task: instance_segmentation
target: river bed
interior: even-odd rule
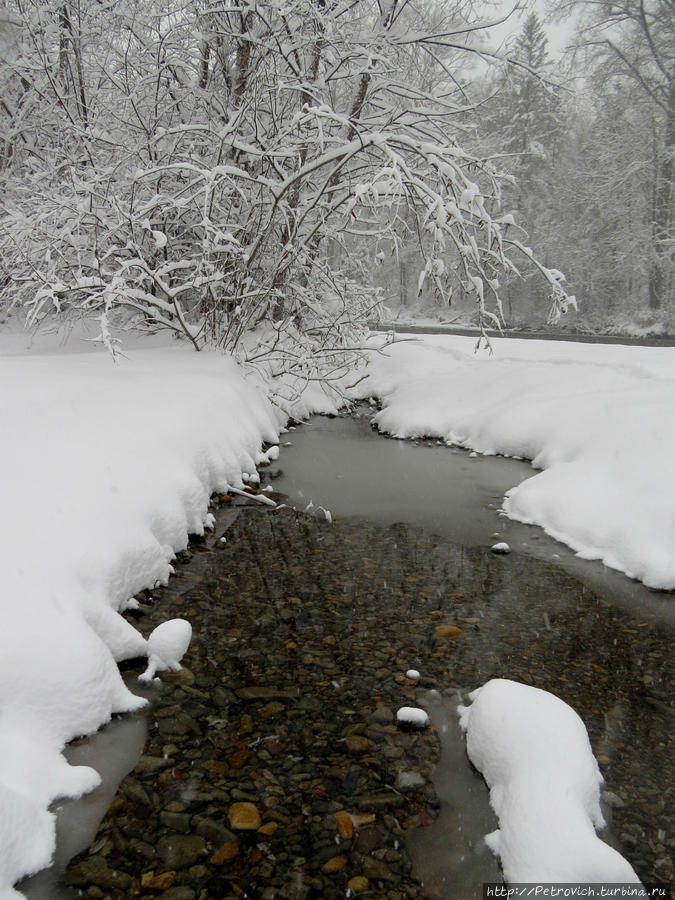
[[[577,710],[586,723],[610,791],[611,838],[646,881],[672,881],[673,772],[672,767],[672,596],[652,592],[595,563],[583,563],[580,575],[571,553],[538,531],[497,516],[504,490],[533,473],[525,462],[477,457],[430,442],[398,442],[377,437],[363,418],[320,419],[289,432],[278,465],[266,470],[265,480],[308,513],[222,505],[214,534],[185,553],[168,588],[143,595],[143,633],[170,616],[183,615],[193,621],[194,635],[184,671],[157,684],[146,746],[133,774],[126,776],[93,841],[94,852],[75,858],[66,877],[78,890],[61,886],[48,896],[199,898],[249,896],[264,900],[344,897],[354,878],[368,878],[364,897],[467,899],[482,896],[482,882],[499,880],[499,869],[481,839],[496,826],[482,781],[467,763],[454,712],[460,696],[492,677],[510,677],[555,692]],[[230,830],[228,809],[240,797],[255,803],[269,832],[264,838]],[[423,734],[402,733],[392,720],[398,705],[426,705],[433,727]],[[348,838],[336,831],[335,812],[374,817]],[[512,554],[499,558],[488,550],[498,532],[512,546]],[[462,633],[452,640],[436,637],[437,624],[455,623]],[[403,677],[410,666],[423,673],[418,686]],[[330,524],[319,505],[331,510]],[[188,848],[182,857],[170,848]]]

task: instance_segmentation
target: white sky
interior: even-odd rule
[[[492,41],[496,43],[506,40],[520,31],[528,14],[533,11],[537,13],[547,35],[549,55],[553,58],[561,54],[573,31],[573,25],[569,20],[553,23],[547,20],[546,0],[518,0],[521,10],[514,12],[507,22],[491,30]],[[485,16],[490,18],[505,15],[513,9],[516,4],[516,0],[501,0],[494,3]]]

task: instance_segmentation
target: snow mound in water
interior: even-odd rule
[[[189,646],[192,634],[191,624],[186,620],[177,618],[166,621],[155,628],[148,639],[148,666],[145,672],[138,677],[140,681],[150,681],[158,670],[167,670],[178,671],[181,667],[180,662]]]
[[[508,883],[591,882],[640,883],[630,864],[619,853],[597,837],[595,830],[605,826],[599,803],[602,777],[592,751],[584,723],[572,708],[551,693],[504,679],[494,679],[470,694],[471,706],[458,706],[461,726],[466,733],[468,757],[481,772],[490,788],[490,802],[499,820],[499,828],[486,837],[487,844],[500,859]]]

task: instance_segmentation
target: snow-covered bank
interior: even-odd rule
[[[592,751],[584,724],[572,708],[551,693],[504,679],[494,679],[470,694],[471,705],[460,707],[460,723],[467,735],[467,752],[472,762],[483,775],[490,789],[490,802],[499,820],[499,828],[486,837],[486,842],[499,857],[507,883],[638,883],[639,879],[630,865],[619,853],[597,837],[595,830],[605,826],[599,802],[602,777]]]
[[[599,559],[654,588],[675,588],[675,517],[671,500],[675,494],[675,467],[672,463],[672,448],[675,444],[675,349],[645,348],[495,339],[495,355],[474,354],[475,340],[461,337],[430,336],[393,345],[371,359],[368,378],[358,386],[360,396],[377,395],[384,406],[375,419],[380,430],[402,438],[432,435],[482,453],[524,457],[544,471],[509,491],[503,507],[508,515],[520,521],[538,525],[586,558]]]
[[[217,354],[198,354],[181,347],[129,350],[116,366],[105,351],[29,355],[13,353],[18,343],[0,339],[0,420],[4,428],[0,454],[0,540],[3,556],[0,577],[0,898],[17,896],[10,886],[24,875],[49,864],[54,842],[54,822],[47,805],[58,796],[76,796],[94,787],[99,779],[94,769],[68,766],[60,752],[67,740],[100,727],[113,713],[132,710],[145,702],[127,691],[115,662],[149,652],[144,638],[119,614],[136,591],[168,579],[174,552],[186,546],[189,532],[203,532],[211,492],[242,484],[241,473],[254,471],[263,441],[276,442],[281,421],[264,392],[244,378],[235,363]]]

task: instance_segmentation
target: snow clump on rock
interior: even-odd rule
[[[191,624],[187,620],[176,618],[167,621],[156,627],[150,635],[147,642],[148,648],[148,666],[144,673],[138,677],[140,681],[151,681],[157,670],[169,670],[176,671],[181,668],[180,662],[190,643],[192,632]]]

